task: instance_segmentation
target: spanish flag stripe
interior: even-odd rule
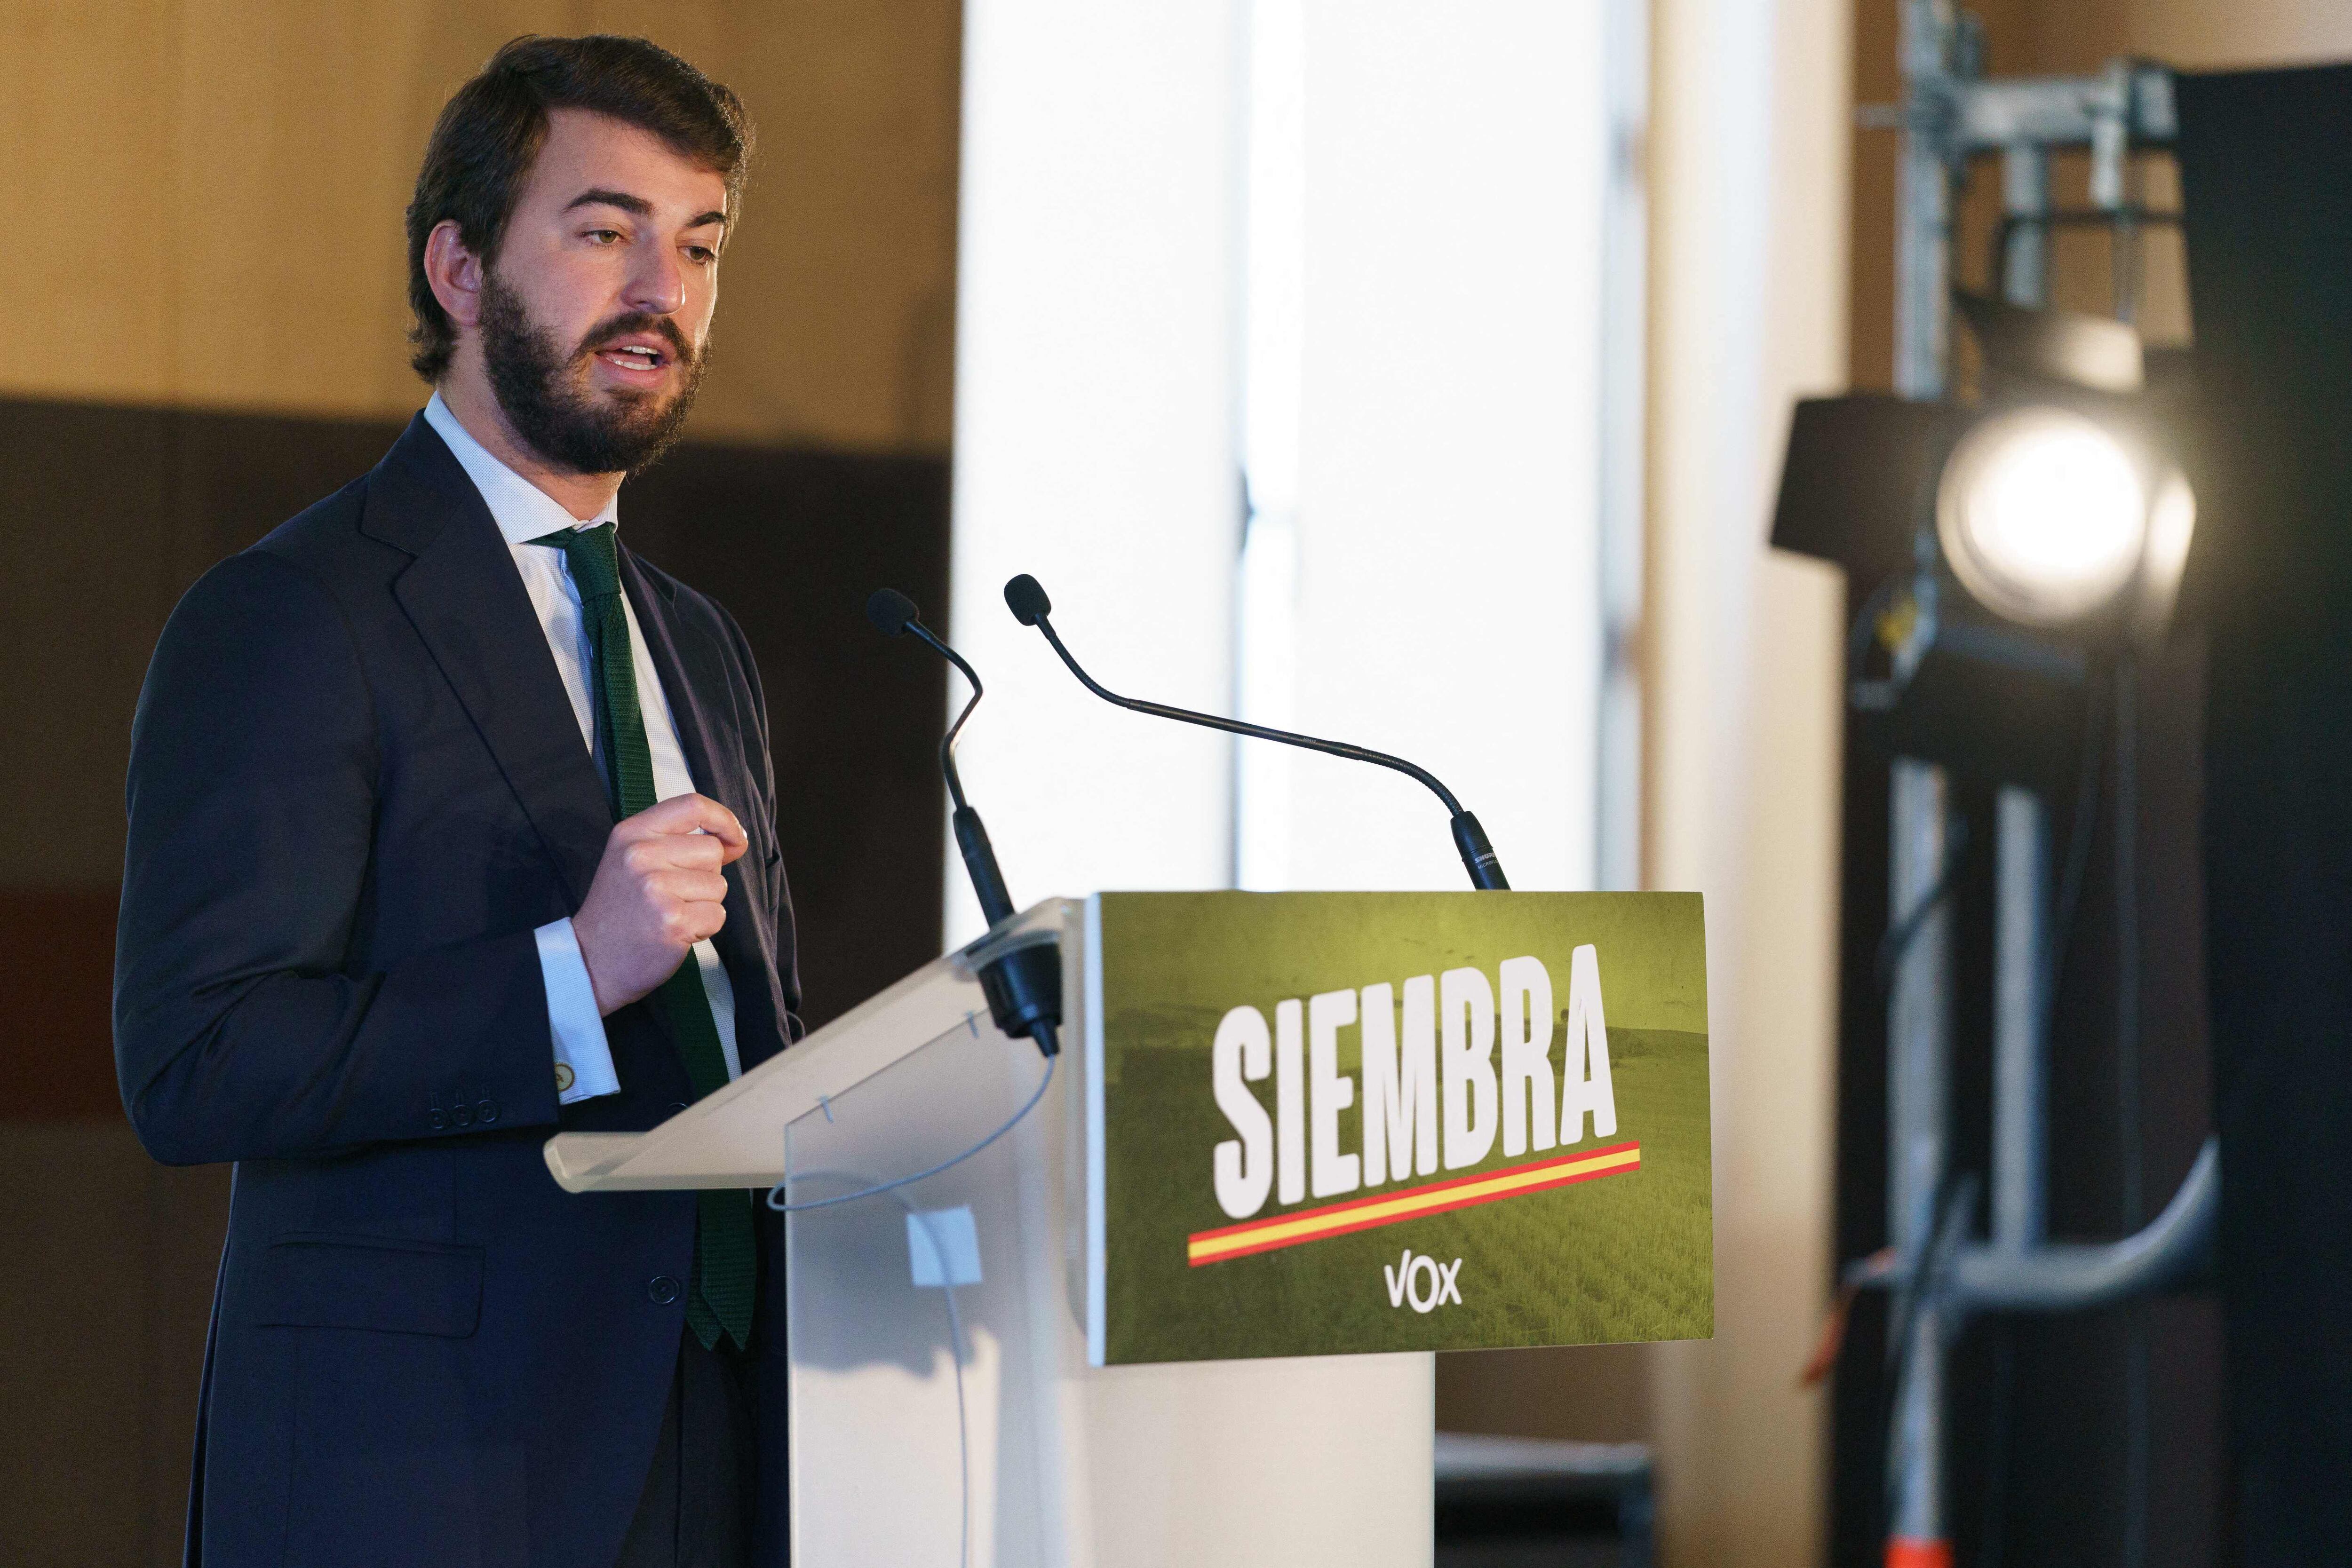
[[[1188,1262],[1193,1267],[1317,1240],[1635,1170],[1641,1163],[1638,1143],[1625,1144],[1555,1158],[1197,1233],[1187,1238]]]
[[[1638,1151],[1638,1143],[1627,1142],[1497,1170],[1467,1175],[1388,1194],[1377,1194],[1285,1216],[1245,1221],[1193,1234],[1192,1240],[1204,1240],[1255,1231],[1269,1224],[1296,1222],[1416,1198],[1431,1194],[1521,1176],[1556,1167],[1579,1165]]]

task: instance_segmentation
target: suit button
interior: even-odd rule
[[[478,1120],[486,1124],[496,1121],[499,1114],[499,1107],[494,1100],[486,1099],[479,1102],[474,1110]]]
[[[430,1113],[428,1119],[429,1126],[436,1131],[444,1130],[447,1124],[447,1119],[444,1112],[436,1108]]]
[[[450,1117],[455,1125],[461,1127],[469,1125],[472,1120],[472,1114],[470,1109],[461,1103],[451,1111]]]
[[[676,1102],[671,1103],[672,1113],[683,1112],[688,1108],[688,1103],[685,1102]]]
[[[648,1283],[647,1290],[650,1300],[656,1304],[667,1305],[676,1301],[680,1292],[678,1281],[666,1275],[653,1277]]]

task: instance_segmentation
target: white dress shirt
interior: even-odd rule
[[[472,479],[505,539],[545,633],[585,743],[600,772],[609,777],[610,759],[599,752],[590,681],[593,653],[564,551],[528,542],[565,528],[583,529],[616,521],[617,497],[585,522],[498,460],[467,431],[436,392],[423,413]],[[570,917],[538,927],[536,934],[549,1009],[560,1102],[566,1103],[616,1092],[620,1089],[593,988]],[[651,756],[657,800],[695,792],[661,682],[625,591],[621,597],[629,629],[638,696]],[[740,1075],[732,984],[710,941],[703,940],[692,948],[731,1080]]]

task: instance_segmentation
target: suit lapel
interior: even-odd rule
[[[574,909],[583,901],[614,820],[541,624],[503,538],[472,483],[439,437],[419,414],[372,477],[362,530],[416,557],[394,582],[394,596],[472,720],[555,864]]]
[[[707,637],[692,627],[680,624],[666,587],[655,584],[630,551],[620,551],[620,573],[656,669],[689,772],[698,790],[722,801],[740,813],[748,808],[739,768],[722,767],[713,743],[720,729],[705,705],[728,702],[728,674]]]
[[[620,551],[621,574],[662,686],[685,759],[698,791],[721,801],[748,823],[760,804],[751,781],[743,771],[740,748],[722,744],[727,737],[742,736],[748,728],[735,705],[735,685],[720,652],[705,632],[677,613],[670,587],[649,577],[626,548]],[[746,1071],[760,1063],[782,1040],[771,983],[774,964],[762,936],[769,919],[753,895],[749,873],[752,850],[726,869],[730,915],[712,941],[733,982],[737,1010],[736,1036],[740,1064]]]

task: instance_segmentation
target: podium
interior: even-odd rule
[[[791,1400],[791,1512],[794,1568],[874,1564],[1138,1568],[1188,1565],[1423,1565],[1432,1558],[1433,1361],[1428,1353],[1103,1366],[1088,1364],[1087,1314],[1101,1287],[1088,1277],[1089,1228],[1103,1225],[1099,1145],[1089,1142],[1087,1039],[1100,997],[1083,903],[1052,899],[922,969],[647,1134],[561,1134],[544,1147],[551,1173],[571,1192],[786,1185]],[[1062,955],[1064,1050],[1036,1105],[977,1155],[873,1197],[852,1195],[952,1159],[1004,1125],[1038,1091],[1047,1067],[1035,1046],[993,1029],[977,971],[1011,947],[1051,942]]]

